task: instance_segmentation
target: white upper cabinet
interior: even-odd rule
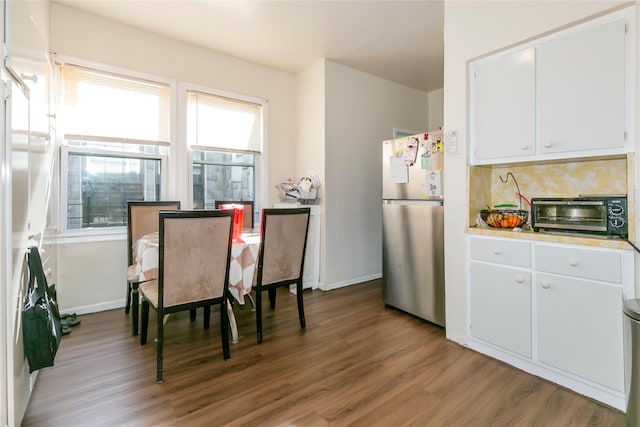
[[[515,156],[526,156],[535,154],[535,48],[527,48],[486,60],[477,64],[474,71],[475,97],[475,125],[476,149],[475,154],[477,159],[486,159]]]
[[[539,128],[538,143],[538,152],[543,153],[614,148],[623,148],[625,144],[625,21],[619,20],[590,29],[571,33],[551,40],[537,47],[538,117]]]
[[[595,20],[519,47],[477,60],[470,64],[470,164],[491,164],[620,155],[633,151],[627,128],[630,121],[632,93],[630,32],[633,17],[627,10]]]

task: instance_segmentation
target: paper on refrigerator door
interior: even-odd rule
[[[419,139],[416,137],[409,137],[406,151],[404,153],[405,166],[413,166],[416,160],[417,156],[418,149],[419,143]]]
[[[441,181],[441,170],[433,170],[426,173],[426,177],[427,197],[437,197],[442,196]]]
[[[401,157],[397,157],[392,155],[389,160],[390,174],[391,182],[397,184],[402,184],[408,182],[408,168],[405,163],[404,159]]]

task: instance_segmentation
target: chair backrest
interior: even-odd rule
[[[127,201],[127,210],[128,248],[128,265],[132,265],[133,261],[133,257],[132,246],[135,241],[147,234],[158,231],[159,221],[159,212],[164,210],[173,211],[180,209],[180,201]]]
[[[281,282],[294,282],[301,279],[303,272],[305,251],[310,214],[310,208],[291,208],[289,209],[263,209],[261,223],[261,242],[258,263],[258,283],[262,285],[268,285]]]
[[[244,228],[254,229],[254,207],[255,206],[254,201],[225,201],[215,200],[215,208],[219,209],[221,205],[226,204],[240,204],[244,205],[243,229]]]
[[[160,212],[159,249],[158,304],[164,307],[168,307],[200,301],[223,297],[228,284],[233,222],[233,211],[209,210]]]

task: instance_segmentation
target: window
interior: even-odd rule
[[[256,201],[256,169],[259,168],[263,143],[263,103],[247,101],[230,97],[190,90],[187,93],[187,138],[192,154],[192,192],[193,208],[213,209],[216,200],[237,200]],[[256,209],[254,215],[258,214],[260,209]]]
[[[64,135],[62,158],[63,222],[67,230],[73,230],[125,226],[127,218],[126,203],[130,200],[160,200],[162,196],[162,172],[168,150],[169,140],[169,85],[80,67],[64,65],[60,70],[62,84],[63,101],[61,119]]]
[[[193,209],[213,209],[216,200],[223,200],[228,201],[239,200],[251,201],[255,200],[255,157],[251,154],[213,151],[194,150],[192,159],[193,177]]]

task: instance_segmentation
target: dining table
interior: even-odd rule
[[[250,296],[253,283],[260,244],[260,232],[246,229],[239,238],[232,241],[231,254],[229,269],[229,276],[228,291],[239,304],[245,304],[245,296]],[[133,243],[133,252],[136,269],[140,282],[156,279],[158,275],[159,255],[159,232],[154,232],[143,236]],[[232,336],[232,343],[238,343],[238,336],[237,325],[231,302],[227,300],[227,307]]]

